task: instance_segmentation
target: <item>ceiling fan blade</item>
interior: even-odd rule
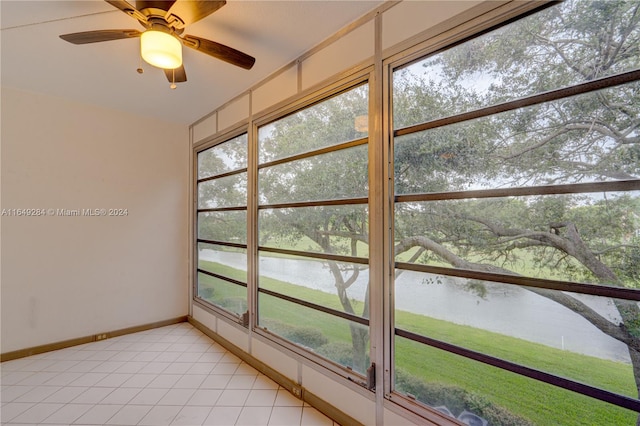
[[[255,62],[255,58],[251,56],[230,47],[205,39],[189,35],[185,35],[182,39],[184,45],[191,48],[245,69],[251,69]]]
[[[174,69],[164,69],[165,75],[167,78],[169,82],[174,83],[173,82],[177,83],[186,82],[187,80],[185,69],[183,65],[173,70]],[[175,81],[174,78],[174,72],[175,70]]]
[[[124,0],[105,0],[106,2],[119,9],[128,15],[142,22],[147,23],[147,17],[138,10],[131,4]]]
[[[196,22],[208,16],[226,4],[226,0],[215,1],[211,0],[177,0],[168,11],[165,17],[167,21],[171,22],[171,16],[177,17],[186,26]]]
[[[90,31],[60,35],[60,38],[68,42],[75,44],[83,44],[108,41],[121,39],[138,37],[142,34],[140,31],[133,29],[128,29],[124,30],[100,30]]]

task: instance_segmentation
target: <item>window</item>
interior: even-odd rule
[[[567,1],[397,69],[393,71],[394,251],[394,390],[466,422],[498,424],[635,424],[639,405],[637,386],[640,381],[640,161],[640,96],[638,2]]]
[[[248,156],[247,133],[199,152],[197,156],[197,185],[198,199],[197,222],[197,249],[198,256],[196,298],[240,316],[247,311],[247,162]]]
[[[247,133],[197,151],[197,300],[228,319],[249,320],[250,336],[296,352],[301,363],[314,363],[334,379],[337,374],[376,391],[376,404],[397,405],[430,417],[435,410],[470,425],[636,424],[640,411],[640,62],[640,4],[636,1],[569,0],[562,2],[507,2],[465,23],[456,28],[387,58],[378,42],[377,62],[317,92],[304,94],[288,106],[249,117]],[[376,37],[386,21],[376,14]],[[374,362],[379,376],[368,374]]]
[[[368,297],[368,159],[366,129],[355,125],[368,120],[368,86],[363,84],[260,127],[258,141],[259,158],[258,173],[258,271],[258,322],[260,327],[336,363],[363,375],[369,364]]]

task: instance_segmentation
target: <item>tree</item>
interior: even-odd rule
[[[624,180],[633,181],[640,190],[640,82],[633,83],[398,137],[394,141],[394,184],[396,194],[422,193]],[[514,275],[528,273],[518,266],[524,259],[544,277],[640,289],[640,198],[634,191],[618,194],[571,194],[395,203],[395,254],[407,256],[409,262],[445,264],[457,268]],[[550,90],[640,68],[640,4],[636,1],[567,1],[436,55],[394,73],[393,92],[394,128],[399,128]],[[260,170],[260,194],[263,204],[364,196],[367,186],[366,157],[361,146]],[[268,126],[261,138],[261,162],[360,137],[353,125],[353,115],[367,114],[364,90],[354,90]],[[367,211],[349,206],[274,210],[260,225],[261,239],[298,239],[303,235],[316,244],[309,250],[335,254],[357,255],[360,243],[368,244]],[[635,302],[614,300],[622,321],[613,322],[580,300],[564,292],[526,288],[575,312],[606,334],[627,345],[640,394],[640,310]],[[360,267],[328,262],[343,310],[358,315],[346,292],[360,273]],[[352,327],[354,369],[362,372],[366,361],[366,337]]]
[[[342,150],[282,164],[260,170],[259,178],[259,191],[262,204],[318,201],[320,206],[300,208],[279,208],[261,212],[259,234],[261,244],[278,246],[291,245],[305,236],[311,243],[308,251],[332,254],[358,256],[358,241],[368,243],[368,217],[366,208],[358,205],[338,206],[321,206],[322,202],[329,200],[366,197],[368,189],[367,146],[356,146]],[[265,162],[357,139],[364,135],[354,128],[354,117],[367,114],[368,92],[366,86],[361,86],[277,122],[262,131],[260,141],[261,150],[260,159]],[[349,295],[349,289],[358,278],[362,269],[361,265],[327,260],[326,264],[335,283],[336,293],[344,311],[350,314],[367,318],[369,310],[367,300],[359,312]],[[363,374],[368,366],[368,330],[358,324],[350,323],[352,350],[352,362],[349,366]]]
[[[623,180],[635,180],[640,189],[640,85],[633,83],[410,135],[396,139],[396,192],[407,193]],[[518,273],[516,260],[525,258],[542,272],[542,276],[640,289],[638,254],[640,243],[638,236],[640,199],[632,193],[618,195],[565,195],[400,204],[396,209],[396,255],[419,247],[423,262],[439,261],[457,268],[508,274]],[[640,4],[636,2],[610,1],[597,2],[569,1],[421,62],[425,72],[416,71],[418,66],[398,72],[394,84],[396,123],[403,126],[639,68],[640,64]],[[628,345],[637,386],[640,393],[640,312],[637,302],[614,300],[622,320],[616,324],[571,295],[562,292],[527,288],[578,313],[604,333]]]
[[[243,172],[221,177],[216,177],[227,173],[241,170],[247,167],[247,135],[243,134],[233,139],[198,153],[198,179],[209,179],[202,182],[198,185],[198,209],[210,209],[247,206],[247,173]],[[240,210],[238,211],[213,211],[200,213],[198,223],[198,238],[246,244],[246,211]]]

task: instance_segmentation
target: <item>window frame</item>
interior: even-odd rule
[[[519,187],[417,194],[395,195],[394,186],[394,138],[469,120],[585,93],[592,93],[597,90],[640,81],[640,69],[633,70],[535,94],[493,105],[478,107],[468,111],[395,129],[393,123],[393,76],[394,72],[463,43],[560,3],[556,1],[550,1],[543,4],[505,5],[447,30],[431,38],[416,44],[384,60],[383,65],[385,88],[383,92],[384,102],[385,144],[388,158],[385,179],[388,184],[388,213],[384,219],[391,221],[388,227],[389,244],[386,248],[389,268],[385,290],[389,297],[385,307],[385,341],[388,345],[385,355],[385,399],[429,418],[433,416],[435,410],[394,389],[395,352],[395,336],[406,338],[457,355],[587,396],[640,413],[640,399],[629,397],[495,357],[396,328],[394,316],[395,309],[393,275],[396,268],[421,272],[437,273],[457,277],[472,278],[519,286],[525,285],[534,287],[629,300],[640,301],[640,290],[610,286],[524,277],[509,277],[497,274],[443,267],[396,262],[393,253],[395,203],[400,202],[447,200],[512,196],[584,193],[608,191],[628,191],[640,189],[640,180],[623,180],[599,182]]]
[[[393,389],[394,353],[394,298],[392,281],[396,263],[393,254],[394,239],[393,216],[395,198],[393,184],[393,108],[392,79],[394,71],[436,53],[558,3],[557,1],[533,2],[511,2],[497,5],[482,4],[386,50],[382,50],[382,14],[375,17],[376,37],[375,57],[372,64],[348,70],[273,106],[236,124],[230,129],[195,143],[190,149],[193,170],[190,227],[191,284],[190,309],[195,305],[246,331],[249,338],[273,346],[295,359],[375,401],[379,419],[384,408],[407,415],[408,411],[422,418],[452,424],[453,420]],[[313,105],[363,82],[369,85],[369,131],[368,135],[369,191],[367,199],[357,202],[368,203],[370,236],[377,235],[375,240],[382,247],[370,248],[368,255],[371,284],[369,330],[369,350],[371,362],[376,362],[377,384],[374,395],[366,386],[363,376],[304,349],[257,325],[257,309],[258,287],[257,283],[258,237],[258,172],[260,168],[282,162],[278,160],[258,165],[258,132],[260,127]],[[211,304],[201,302],[197,297],[197,240],[198,193],[197,153],[247,132],[248,142],[247,186],[247,316],[243,318]],[[608,288],[601,285],[598,289],[563,283],[557,288],[610,296]],[[549,188],[550,193],[570,193],[575,184]],[[551,280],[537,280],[540,287],[557,285]],[[405,132],[416,130],[425,122],[399,130]],[[495,190],[478,195],[501,195],[503,190]],[[625,183],[608,182],[609,187],[624,187]],[[309,203],[282,203],[283,206],[294,207]],[[412,195],[401,195],[400,199],[409,200]],[[348,141],[343,144],[358,144],[363,141]],[[460,198],[469,197],[469,193],[459,193]],[[303,158],[309,153],[300,153],[298,157]],[[331,153],[334,146],[324,149]]]
[[[250,196],[250,186],[247,182],[247,203],[244,208],[240,207],[224,207],[217,209],[199,209],[199,183],[214,180],[218,178],[245,172],[248,180],[250,156],[248,151],[247,167],[203,178],[199,178],[198,154],[209,149],[223,144],[245,134],[247,135],[247,150],[249,151],[251,143],[247,128],[249,122],[243,122],[225,132],[203,140],[193,146],[193,190],[192,194],[193,198],[191,224],[192,228],[192,242],[191,246],[192,256],[191,268],[192,280],[190,288],[192,295],[192,304],[212,314],[218,315],[244,327],[248,327],[246,323],[247,314],[241,315],[210,302],[198,296],[198,276],[200,272],[198,265],[198,247],[200,242],[210,245],[214,243],[207,240],[198,239],[198,216],[200,212],[213,211],[247,211],[247,224],[249,215],[248,204]],[[214,242],[218,245],[233,247],[244,248],[249,259],[248,240],[247,235],[247,245],[241,244]],[[243,286],[247,289],[250,274],[247,266],[247,283]],[[237,281],[224,279],[231,284],[241,285]],[[249,303],[249,295],[247,291],[247,307]],[[209,276],[212,272],[204,272]]]
[[[250,257],[257,262],[259,251],[352,262],[363,263],[364,258],[302,252],[259,246],[257,238],[259,209],[274,208],[335,205],[367,204],[368,197],[344,199],[322,202],[311,201],[260,205],[258,201],[258,171],[263,168],[340,150],[355,146],[370,145],[371,131],[366,137],[344,142],[307,152],[302,152],[288,157],[258,164],[259,153],[258,134],[261,127],[320,103],[362,85],[369,85],[369,129],[372,129],[373,113],[372,95],[373,67],[369,66],[346,74],[331,84],[318,88],[313,88],[292,100],[254,119],[251,123],[251,132],[254,136],[249,156],[254,159],[250,169],[253,173],[250,185],[253,189],[251,198],[252,204],[250,213],[252,225],[250,231],[255,238]],[[250,316],[250,325],[253,335],[276,345],[294,356],[303,358],[336,374],[361,390],[366,387],[365,376],[337,363],[305,349],[298,345],[258,325],[258,293],[263,292],[270,295],[270,291],[258,288],[257,264],[251,275],[251,279],[255,280],[250,290],[252,300]],[[348,313],[334,312],[328,308],[324,308],[305,301],[301,301],[300,305],[331,315],[348,320],[353,320],[361,324],[370,322],[357,317],[352,319]],[[369,356],[371,357],[371,344],[369,344]],[[372,189],[369,184],[369,194]],[[368,144],[362,141],[369,140]],[[294,303],[299,303],[290,299]]]

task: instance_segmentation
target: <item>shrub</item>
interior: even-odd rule
[[[289,332],[284,336],[289,339],[299,344],[310,348],[315,349],[328,343],[329,341],[328,339],[319,329],[311,327],[295,327]]]
[[[329,340],[322,332],[320,329],[308,326],[297,327],[274,319],[267,319],[262,321],[260,325],[267,328],[268,330],[285,338],[295,343],[315,350],[317,348],[326,344]]]
[[[274,319],[261,319],[260,322],[260,326],[265,328],[272,333],[277,334],[284,337],[292,332],[293,326],[278,320]]]
[[[199,288],[198,292],[198,296],[202,298],[202,299],[209,300],[213,299],[215,291],[215,289],[211,287],[202,287],[204,288]]]
[[[319,347],[316,351],[317,353],[335,362],[345,366],[352,366],[353,362],[353,349],[352,345],[344,342],[331,342]]]
[[[223,298],[215,302],[220,306],[226,308],[235,312],[243,312],[247,310],[247,303],[245,299],[241,297],[226,297],[228,298]]]
[[[412,394],[419,401],[432,407],[445,406],[456,416],[465,410],[473,413],[487,420],[490,425],[501,426],[533,426],[532,422],[509,411],[502,407],[496,405],[480,395],[468,391],[460,387],[434,382],[426,382],[399,369],[397,369],[395,382],[397,389],[403,392]]]

